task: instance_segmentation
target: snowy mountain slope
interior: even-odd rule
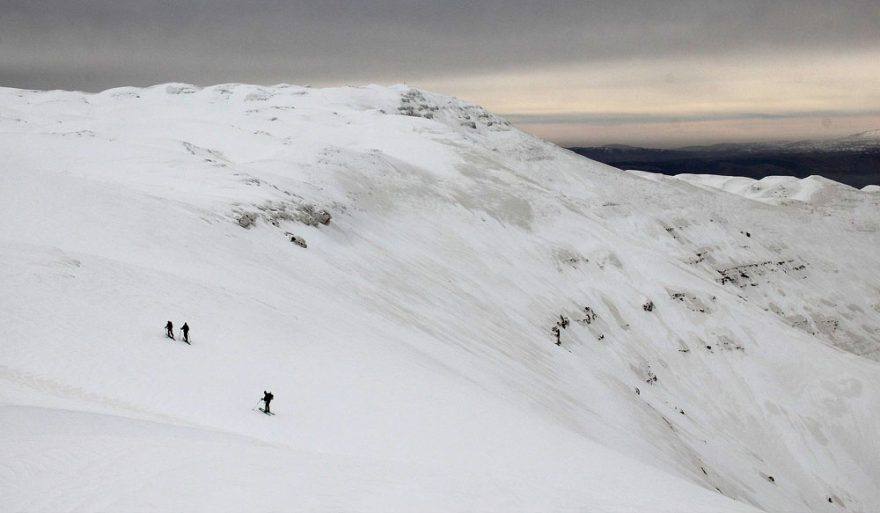
[[[756,181],[750,178],[684,174],[673,177],[638,171],[628,172],[651,181],[673,184],[684,182],[711,192],[719,190],[771,205],[767,215],[775,217],[783,216],[801,218],[792,228],[797,237],[817,236],[812,239],[816,247],[837,244],[836,254],[828,254],[811,263],[818,265],[826,283],[816,284],[823,279],[808,269],[810,265],[804,256],[791,258],[790,244],[800,244],[789,237],[781,237],[774,243],[764,244],[763,260],[755,258],[750,262],[725,267],[714,266],[724,282],[740,287],[743,293],[794,326],[848,351],[877,360],[879,356],[877,342],[880,331],[874,323],[865,323],[864,312],[870,318],[877,309],[877,285],[870,280],[862,284],[841,285],[837,263],[844,259],[854,258],[854,265],[874,265],[863,259],[879,247],[874,238],[877,234],[880,199],[876,195],[816,176],[801,180],[791,177],[769,177]],[[853,237],[843,242],[832,242],[835,237],[814,228],[819,219],[837,225],[826,229],[851,233]],[[805,287],[800,306],[781,306],[789,301],[782,286]],[[710,253],[697,251],[694,262],[714,258]],[[745,230],[740,233],[750,239],[753,232]],[[830,287],[829,280],[837,283]]]
[[[873,201],[830,199],[822,209],[790,204],[770,205],[671,179],[647,180],[583,159],[519,132],[478,106],[400,86],[329,89],[224,85],[207,88],[170,84],[145,89],[123,88],[96,94],[0,90],[0,146],[5,157],[0,180],[1,312],[0,505],[9,510],[56,510],[513,511],[874,511],[880,508],[880,425],[880,344],[880,216]],[[190,323],[194,343],[190,347],[161,337],[167,319]],[[275,418],[251,411],[265,388],[276,393]],[[557,348],[550,330],[561,314],[571,319]],[[94,482],[112,478],[119,485],[97,491]],[[326,226],[315,213],[323,208],[334,216]],[[291,243],[289,233],[306,241],[307,249]]]

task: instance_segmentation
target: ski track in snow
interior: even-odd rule
[[[0,509],[7,511],[346,511],[832,512],[880,511],[880,273],[880,196],[815,177],[799,181],[620,172],[526,135],[476,105],[402,86],[319,89],[291,86],[165,84],[148,88],[119,88],[96,94],[0,89],[0,217]],[[193,346],[164,338],[162,326],[169,320],[192,327]],[[274,391],[273,418],[252,411],[264,389]],[[569,319],[558,348],[550,331],[561,315]],[[333,215],[329,225],[314,221],[323,208]]]

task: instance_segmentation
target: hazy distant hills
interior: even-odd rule
[[[568,149],[587,157],[623,169],[634,169],[673,175],[682,173],[709,174],[748,177],[758,179],[768,176],[785,175],[803,178],[812,175],[819,175],[858,188],[873,184],[880,185],[880,130],[872,130],[832,140],[757,143],[723,144],[704,146],[692,146],[674,149],[658,149],[619,145],[596,147],[576,147]]]

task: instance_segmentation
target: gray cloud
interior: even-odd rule
[[[709,57],[723,55],[822,51],[847,52],[880,47],[880,3],[875,0],[816,1],[808,0],[633,1],[597,2],[567,0],[534,2],[520,0],[424,1],[382,0],[293,2],[280,0],[250,1],[239,0],[139,1],[0,0],[0,85],[31,88],[66,88],[94,90],[125,84],[144,85],[173,80],[204,84],[229,81],[314,83],[379,81],[390,82],[545,66],[628,59],[662,59],[684,55]]]

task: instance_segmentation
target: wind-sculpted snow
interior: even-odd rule
[[[324,89],[290,86],[168,84],[90,94],[0,89],[0,216],[0,509],[7,511],[310,511],[871,512],[880,510],[880,278],[880,219],[877,195],[810,178],[797,184],[767,181],[752,197],[707,177],[693,180],[624,172],[594,163],[518,131],[502,119],[466,102],[401,86]],[[162,337],[168,319],[191,327],[192,346]],[[273,418],[254,411],[264,390],[274,391]]]

